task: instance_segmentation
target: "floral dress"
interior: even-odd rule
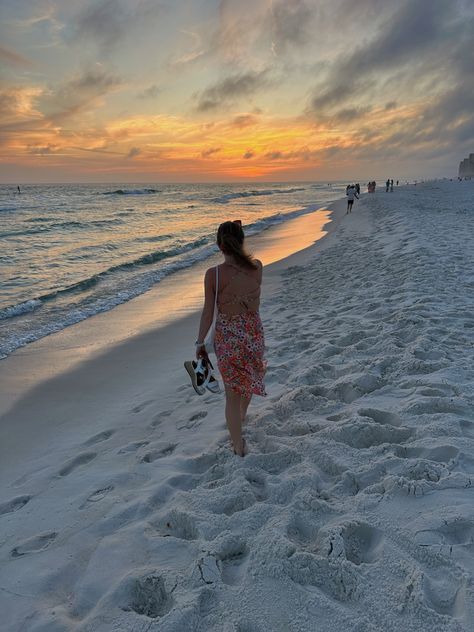
[[[263,328],[260,316],[258,311],[248,310],[238,314],[230,315],[218,311],[216,322],[214,345],[219,369],[226,387],[249,399],[254,394],[262,396],[266,396],[264,381],[266,369],[266,363],[264,359],[264,351],[265,345]],[[244,303],[241,296],[236,296],[226,303]]]

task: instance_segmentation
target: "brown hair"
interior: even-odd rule
[[[245,251],[244,246],[244,233],[240,222],[236,221],[226,221],[218,226],[217,237],[217,244],[221,249],[223,253],[234,257],[235,261],[243,267],[251,269],[257,269],[257,265],[252,256]]]

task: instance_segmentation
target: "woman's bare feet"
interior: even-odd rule
[[[235,454],[241,457],[244,457],[248,452],[247,446],[245,438],[242,437],[241,441],[241,445],[237,451],[234,446],[234,453]]]

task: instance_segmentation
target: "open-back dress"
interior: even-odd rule
[[[226,386],[244,397],[249,398],[254,394],[262,396],[266,395],[264,381],[266,366],[264,358],[264,333],[259,311],[260,293],[261,283],[242,267],[231,264],[224,264],[233,266],[235,271],[229,282],[223,287],[218,289],[217,306],[217,314],[214,345],[220,373]],[[253,280],[255,287],[244,294],[239,287],[239,280],[243,279],[242,274]]]

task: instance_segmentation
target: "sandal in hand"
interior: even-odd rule
[[[205,383],[208,378],[208,372],[203,359],[199,359],[198,362],[194,361],[185,361],[184,366],[190,377],[192,385],[194,389],[199,395],[203,395],[206,391]]]

